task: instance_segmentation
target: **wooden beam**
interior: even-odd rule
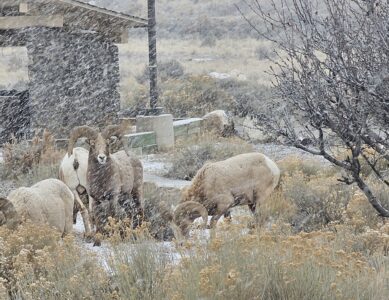
[[[147,25],[147,20],[144,19],[139,17],[133,16],[118,12],[110,10],[86,3],[82,2],[78,0],[56,0],[60,3],[64,3],[72,6],[77,8],[81,8],[85,9],[99,13],[119,19],[126,21],[130,21],[134,23],[134,27],[146,27]]]
[[[63,27],[63,23],[64,23],[62,15],[53,15],[51,16],[20,16],[0,17],[0,30],[11,29],[20,29],[28,27]]]

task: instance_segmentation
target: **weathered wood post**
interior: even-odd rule
[[[155,0],[148,0],[148,32],[149,54],[149,67],[150,89],[150,106],[151,114],[158,114],[157,106],[158,100],[157,75],[157,60],[156,37],[156,17],[155,4]]]

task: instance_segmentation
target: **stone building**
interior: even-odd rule
[[[23,93],[24,98],[28,93],[28,101],[15,100],[15,94],[0,93],[0,112],[8,110],[8,115],[0,114],[0,127],[6,123],[7,128],[3,128],[3,139],[20,125],[14,124],[15,114],[23,114],[19,119],[25,120],[24,132],[30,137],[36,130],[47,128],[59,137],[65,137],[73,126],[87,124],[98,126],[114,122],[120,109],[120,101],[119,84],[120,80],[118,50],[116,44],[127,42],[128,30],[133,27],[147,27],[147,20],[137,17],[101,8],[75,0],[0,0],[0,47],[19,46],[26,47],[28,56],[28,75],[29,79],[28,90]],[[12,107],[9,101],[23,102],[23,109],[14,110],[2,109],[2,107]]]

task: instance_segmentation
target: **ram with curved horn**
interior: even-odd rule
[[[87,190],[92,202],[92,214],[96,227],[96,233],[105,233],[104,228],[108,221],[108,217],[121,218],[129,217],[134,228],[141,224],[143,213],[143,166],[139,159],[122,150],[115,153],[111,153],[111,147],[117,140],[121,140],[124,134],[124,127],[116,125],[110,125],[101,132],[88,126],[83,126],[75,127],[70,135],[68,150],[68,156],[72,155],[74,145],[79,138],[86,137],[90,146],[88,159],[87,176]],[[101,241],[95,237],[95,245],[100,245]],[[116,136],[116,140],[111,138]]]
[[[192,182],[191,186],[183,190],[181,202],[177,207],[174,214],[176,225],[181,228],[183,234],[187,235],[188,227],[195,216],[198,216],[200,211],[205,209],[211,217],[210,227],[213,228],[221,216],[228,216],[231,208],[240,205],[248,205],[251,211],[256,214],[262,202],[271,194],[278,184],[280,176],[280,171],[278,167],[271,159],[260,153],[247,153],[232,157],[223,161],[208,163],[203,166],[197,173]]]
[[[190,227],[194,220],[200,217],[203,219],[203,228],[206,228],[208,220],[208,213],[206,208],[201,204],[197,202],[192,201],[188,201],[179,205],[175,210],[173,216],[173,222],[177,225],[179,229],[181,234],[186,237],[188,236]]]

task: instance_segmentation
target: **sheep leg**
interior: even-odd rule
[[[77,219],[77,215],[80,209],[79,204],[77,201],[75,201],[73,209],[73,224],[76,224]],[[74,195],[76,194],[75,192]]]
[[[93,212],[96,229],[95,239],[94,244],[94,246],[100,246],[101,244],[101,237],[105,232],[105,227],[108,221],[108,214],[110,209],[110,205],[109,201],[105,200],[99,203],[97,201],[93,201]]]
[[[144,215],[144,211],[142,207],[141,201],[142,197],[142,191],[136,188],[135,187],[131,192],[133,204],[133,210],[132,208],[133,214],[132,213],[133,228],[135,228],[141,226],[143,221]]]
[[[80,198],[78,192],[74,192],[74,195],[80,209],[82,217],[84,224],[85,231],[85,235],[88,239],[91,235],[91,228],[90,223],[89,214],[87,209]],[[74,214],[73,217],[74,219]]]
[[[95,224],[94,214],[93,211],[93,206],[94,200],[88,193],[89,205],[89,220],[91,228],[91,229],[94,228]]]
[[[228,214],[230,208],[233,206],[234,202],[234,197],[231,195],[225,195],[224,197],[222,196],[218,196],[217,202],[218,201],[215,215],[211,217],[210,226],[211,229],[215,227],[218,221],[222,215],[227,214]]]
[[[231,211],[229,209],[228,211],[224,213],[224,220],[229,223],[230,223],[232,219],[231,215]]]
[[[132,197],[135,207],[136,211],[133,217],[133,225],[135,228],[142,225],[143,220],[144,216],[144,213],[142,205],[143,191],[142,192],[143,185],[139,186],[141,187],[133,188],[133,190],[131,192]]]
[[[210,223],[210,229],[216,228],[215,227],[218,221],[223,214],[218,214],[213,216],[212,217]]]

